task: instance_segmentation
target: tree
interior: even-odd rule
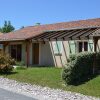
[[[0,32],[5,33],[7,33],[15,30],[16,29],[12,26],[10,21],[5,21],[4,24],[4,26],[0,28]]]

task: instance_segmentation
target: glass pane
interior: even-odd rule
[[[11,45],[10,48],[10,53],[11,57],[18,61],[21,61],[21,49],[22,51],[21,45]]]
[[[17,54],[16,50],[16,46],[15,45],[11,45],[11,57],[15,59],[16,61],[16,52]]]
[[[21,45],[17,45],[17,61],[21,61]]]
[[[84,51],[88,51],[88,43],[86,42],[84,42]]]
[[[79,42],[79,52],[82,52],[82,42]]]

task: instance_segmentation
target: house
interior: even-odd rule
[[[0,44],[0,52],[3,50],[3,46],[4,45]],[[4,34],[0,32],[0,35],[2,35]]]
[[[13,58],[17,61],[22,61],[28,66],[56,66],[61,67],[67,63],[67,58],[68,58],[70,54],[74,54],[79,52],[88,51],[94,51],[99,50],[99,45],[96,44],[100,44],[99,38],[100,28],[100,18],[96,18],[98,19],[92,19],[76,21],[59,23],[53,24],[39,25],[26,27],[22,29],[14,31],[14,32],[7,33],[0,36],[0,44],[3,44],[3,49],[5,52],[10,54],[12,58]]]

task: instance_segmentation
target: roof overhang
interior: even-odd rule
[[[2,44],[6,42],[21,42],[26,40],[24,39],[9,39],[11,40],[7,39],[3,39],[5,40],[0,40],[0,44]]]
[[[83,40],[92,39],[93,38],[93,34],[99,30],[100,28],[100,27],[82,27],[84,28],[80,27],[82,28],[75,28],[69,29],[55,30],[47,31],[37,36],[33,37],[32,41],[52,41],[59,40],[57,41],[62,40]]]
[[[14,38],[8,39],[4,38],[0,40],[0,43],[7,42],[13,42],[24,41],[28,40],[28,41],[32,40],[33,41],[53,41],[58,40],[56,41],[64,40],[62,41],[67,40],[83,40],[92,39],[94,37],[100,37],[100,27],[76,27],[78,28],[63,29],[57,30],[53,30],[45,31],[42,33],[38,35],[32,37],[24,38]]]

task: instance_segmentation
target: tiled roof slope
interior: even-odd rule
[[[55,30],[67,29],[74,28],[89,27],[96,27],[100,26],[100,18],[97,18],[95,19],[81,20],[79,21],[65,22],[53,24],[40,25],[36,26],[32,26],[26,27],[22,29],[12,32],[4,34],[0,36],[0,41],[9,40],[24,40],[38,35],[46,31]]]

